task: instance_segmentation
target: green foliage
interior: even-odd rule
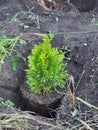
[[[4,100],[1,96],[0,99],[0,107],[1,109],[3,105],[2,102],[6,104],[7,105],[14,107],[15,104],[11,101],[9,100],[5,100],[4,102]]]
[[[49,32],[49,36],[51,40],[52,39],[55,37],[52,31],[47,31]]]
[[[17,13],[16,13],[12,18],[10,22],[11,23],[16,22],[14,23],[19,23],[17,24],[25,29],[26,29],[30,28],[30,26],[24,23],[23,20],[24,19],[28,18],[26,19],[28,20],[35,23],[36,24],[38,29],[40,28],[39,21],[39,17],[35,15],[30,11],[27,11],[23,12],[25,11],[21,11]]]
[[[91,23],[97,26],[98,26],[98,22],[94,15],[93,16],[92,20],[91,18]]]
[[[57,90],[57,86],[58,87],[64,88],[65,82],[65,81],[68,77],[68,74],[65,70],[64,72],[65,64],[63,63],[64,55],[63,53],[60,54],[58,50],[58,48],[52,48],[51,44],[50,43],[52,39],[47,36],[49,35],[45,35],[42,40],[44,41],[38,44],[40,45],[35,45],[34,48],[33,48],[30,56],[28,56],[28,69],[26,69],[27,84],[28,84],[32,92],[33,91],[35,93],[51,92],[53,90]]]
[[[18,60],[17,59],[13,59],[9,62],[11,62],[13,72],[14,71],[16,71],[18,63]]]
[[[23,125],[24,127],[27,122],[27,120],[23,118],[18,118],[16,121],[18,127],[22,127],[23,129]]]
[[[6,100],[5,103],[7,105],[14,107],[15,104],[11,101],[10,100]]]
[[[9,38],[5,35],[3,35],[0,39],[0,70],[1,68],[1,67],[4,62],[5,58],[11,57],[12,55],[13,50],[16,54],[16,50],[13,48],[17,45],[21,45],[25,44],[25,41],[21,39],[20,38],[20,37],[13,38]],[[15,61],[12,65],[14,65],[14,71],[15,69]],[[13,66],[12,67],[13,70]]]
[[[78,111],[75,107],[73,111],[71,111],[72,116],[75,117],[77,116],[78,112]]]
[[[0,98],[0,103],[4,100],[1,96]]]

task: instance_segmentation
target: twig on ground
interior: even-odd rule
[[[94,130],[94,129],[90,127],[87,123],[82,120],[78,119],[78,121],[80,121],[83,126],[84,124],[84,126],[79,128],[79,130],[84,130],[81,128],[86,128],[88,130]]]
[[[89,107],[94,109],[98,110],[98,107],[95,106],[89,103],[78,97],[75,98],[80,101]]]

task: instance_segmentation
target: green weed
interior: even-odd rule
[[[10,106],[13,107],[14,107],[15,104],[11,101],[10,100],[7,100],[6,99],[5,104]]]
[[[93,16],[92,20],[91,18],[91,23],[92,23],[97,26],[98,26],[98,19],[97,21],[94,15]]]
[[[0,70],[2,68],[2,64],[4,64],[4,62],[5,58],[12,57],[12,52],[14,52],[18,54],[19,52],[16,51],[15,48],[16,45],[21,45],[25,44],[25,41],[21,39],[20,38],[20,37],[13,38],[9,38],[5,35],[3,35],[0,39]],[[11,61],[13,70],[17,70],[15,69],[16,65],[15,58],[12,62],[12,58]]]
[[[31,28],[30,27],[30,26],[24,23],[22,19],[24,18],[22,17],[24,17],[28,19],[30,22],[31,20],[33,24],[33,21],[37,26],[38,30],[40,28],[39,19],[39,17],[35,15],[33,15],[35,14],[30,11],[24,12],[25,11],[21,11],[17,13],[12,17],[12,18],[10,22],[11,23],[15,22],[19,24],[19,26],[21,26],[25,29]],[[26,17],[25,16],[26,14]]]
[[[4,100],[1,96],[0,98],[0,107],[1,109],[3,105],[2,102],[7,105],[11,106],[12,107],[16,106],[15,105],[13,102],[9,100],[5,100],[4,102]]]

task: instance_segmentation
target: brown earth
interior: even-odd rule
[[[35,2],[31,4],[29,1],[25,0],[24,1],[20,0],[0,0],[0,38],[2,35],[6,35],[9,37],[14,37],[22,35],[22,39],[26,41],[27,44],[19,47],[14,48],[21,53],[25,59],[29,55],[34,44],[37,44],[40,40],[40,35],[47,34],[49,30],[54,33],[55,37],[52,43],[52,47],[57,47],[64,52],[66,52],[65,47],[67,46],[69,49],[68,58],[69,58],[67,67],[68,73],[74,78],[75,97],[78,97],[98,107],[98,66],[97,68],[98,62],[98,25],[97,27],[98,21],[98,1],[95,6],[87,0],[86,3],[82,0],[78,1],[85,4],[79,4],[76,0],[70,4],[62,0],[62,2],[58,0],[57,2],[60,4],[61,8],[56,8],[51,11],[47,11],[42,8],[39,4]],[[31,110],[41,115],[50,117],[49,110],[47,106],[39,105],[39,103],[37,107],[32,106],[29,101],[22,96],[21,88],[25,81],[25,73],[24,71],[28,65],[19,58],[19,63],[16,71],[13,72],[8,58],[6,58],[1,70],[0,75],[0,87],[1,89],[0,93],[0,97],[3,97],[5,99],[9,99],[14,102],[16,106],[21,108],[23,110]],[[57,113],[57,118],[63,120],[66,116],[65,112],[69,111],[69,107],[70,103],[68,102],[66,98],[63,98],[63,100],[56,104],[57,106],[52,108],[56,110],[59,105],[61,105]],[[91,110],[88,106],[83,103],[79,103],[76,107],[83,112]],[[21,12],[17,17],[22,23],[22,27],[19,22],[11,21],[13,17],[16,13]],[[91,22],[94,17],[97,21],[94,23]],[[94,129],[98,130],[98,124]],[[65,92],[65,97],[68,93],[69,92]],[[25,25],[29,27],[25,29]],[[16,56],[14,53],[13,55],[15,58]],[[57,112],[55,111],[52,116]],[[62,106],[63,104],[63,111],[62,111]],[[39,107],[41,109],[36,109]],[[84,9],[84,5],[86,5],[85,7]],[[65,88],[66,90],[66,85]]]

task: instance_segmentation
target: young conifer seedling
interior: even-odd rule
[[[26,70],[27,83],[29,86],[31,91],[38,94],[43,93],[48,93],[50,92],[58,89],[58,87],[64,88],[65,84],[65,80],[68,78],[68,74],[65,70],[65,68],[66,64],[63,63],[64,55],[63,53],[59,53],[58,48],[52,48],[51,44],[51,40],[53,40],[47,35],[45,35],[42,40],[39,44],[34,46],[34,48],[33,48],[30,56],[28,56],[28,68]]]

